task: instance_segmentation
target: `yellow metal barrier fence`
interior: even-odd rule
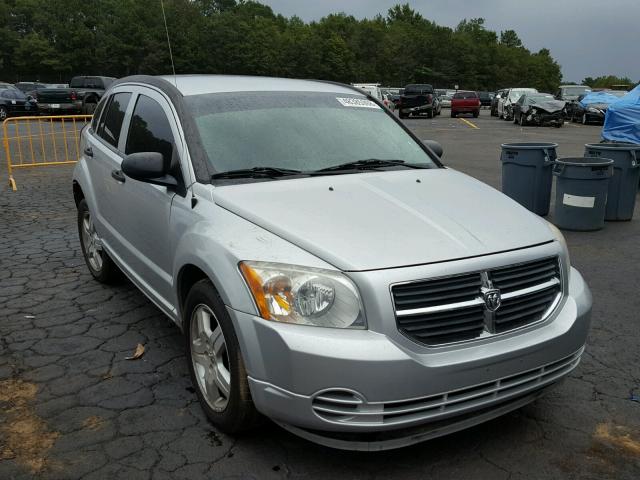
[[[5,119],[3,123],[3,143],[8,167],[9,183],[13,191],[18,190],[13,175],[13,169],[57,165],[71,164],[77,162],[80,156],[79,146],[81,129],[90,121],[92,115],[65,115],[63,116],[48,116],[14,117]]]

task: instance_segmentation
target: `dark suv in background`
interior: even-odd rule
[[[105,91],[115,79],[114,77],[92,76],[76,76],[71,79],[68,88],[50,88],[42,89],[37,91],[37,99],[39,106],[39,112],[49,114],[92,114]]]
[[[411,84],[404,87],[404,92],[400,97],[398,105],[400,118],[406,118],[412,115],[426,115],[428,119],[440,114],[441,109],[438,97],[432,85],[428,84]]]

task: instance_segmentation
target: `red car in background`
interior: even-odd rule
[[[481,102],[476,91],[457,91],[453,96],[451,103],[451,117],[455,117],[461,113],[471,113],[475,119],[479,116],[481,106]]]

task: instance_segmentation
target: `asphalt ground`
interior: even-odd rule
[[[594,299],[592,329],[581,365],[547,396],[520,410],[468,430],[400,450],[378,453],[339,452],[301,440],[269,422],[251,433],[233,439],[217,431],[205,420],[189,382],[182,337],[178,329],[129,283],[106,287],[92,280],[81,258],[70,179],[72,166],[59,166],[15,171],[18,192],[8,190],[4,156],[0,166],[0,479],[241,479],[627,479],[640,477],[640,296],[639,212],[632,222],[608,223],[603,231],[587,233],[566,232],[572,264],[580,270],[591,287]],[[479,118],[450,119],[446,110],[436,119],[410,119],[405,122],[421,138],[438,140],[445,148],[443,163],[500,188],[500,143],[515,141],[551,141],[559,143],[559,156],[582,155],[584,143],[599,141],[600,127],[567,124],[563,129],[521,127],[490,117],[485,109]],[[139,342],[145,346],[144,356],[136,360],[128,360]]]

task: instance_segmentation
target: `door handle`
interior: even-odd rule
[[[119,182],[124,183],[126,179],[125,176],[121,170],[113,170],[111,173],[111,175],[115,180]]]
[[[89,157],[93,157],[93,152],[91,147],[89,146],[87,146],[84,150],[84,154]]]

